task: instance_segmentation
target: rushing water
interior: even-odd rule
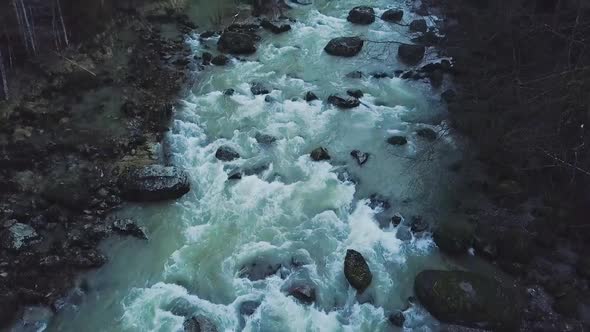
[[[109,265],[86,276],[88,293],[81,303],[74,302],[51,323],[50,331],[181,331],[185,314],[201,314],[212,320],[221,331],[382,331],[396,330],[386,319],[393,310],[406,309],[407,298],[412,295],[413,278],[421,269],[445,266],[428,234],[403,241],[395,234],[408,231],[405,225],[395,227],[382,222],[397,213],[407,220],[418,215],[431,222],[447,214],[449,193],[455,180],[447,168],[459,153],[450,135],[443,135],[433,144],[415,135],[416,129],[428,127],[444,133],[444,109],[437,95],[425,85],[394,78],[345,78],[347,73],[358,70],[367,73],[405,68],[395,60],[396,46],[367,43],[361,54],[353,58],[335,58],[322,51],[331,38],[355,34],[371,40],[409,40],[406,27],[379,21],[369,26],[353,26],[345,20],[349,9],[367,2],[357,0],[323,1],[293,9],[289,14],[296,19],[292,31],[278,36],[265,33],[256,55],[236,60],[226,67],[209,67],[199,74],[198,82],[179,108],[169,138],[175,163],[189,172],[192,178],[192,191],[177,202],[127,208],[122,214],[134,217],[148,229],[150,240],[121,239],[106,241],[104,248],[111,258]],[[363,295],[357,295],[343,276],[343,260],[349,247],[363,253],[373,273],[373,283]],[[344,93],[348,89],[360,89],[366,93],[359,108],[342,111],[323,102],[332,93]],[[258,282],[240,277],[240,269],[254,262],[261,264],[283,264],[281,272]],[[413,306],[406,310],[406,330],[436,330],[436,323],[421,307]],[[301,304],[283,290],[294,281],[315,286],[317,298],[313,305]],[[239,151],[241,158],[225,164],[214,157],[216,149],[225,144]],[[239,316],[239,305],[246,300],[262,301],[260,306],[250,318]],[[328,149],[332,160],[320,162],[310,161],[309,152],[320,145]],[[196,38],[187,40],[196,53],[215,47],[216,39],[199,42]],[[391,209],[371,208],[368,198],[374,193],[389,200]],[[270,98],[250,93],[251,82],[261,82],[271,88]],[[361,168],[349,154],[354,148],[371,154],[368,162]],[[394,133],[408,136],[409,144],[400,147],[389,145],[385,140]],[[378,15],[397,4],[389,0],[371,1]],[[254,137],[259,133],[275,136],[278,140],[270,145],[259,144]],[[251,171],[240,180],[228,180],[228,174],[237,169]],[[301,99],[306,91],[314,91],[321,99],[309,103]],[[229,88],[236,89],[233,97],[222,93]],[[404,20],[409,21],[412,15],[407,9]]]

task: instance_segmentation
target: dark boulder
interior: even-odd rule
[[[434,141],[437,139],[438,135],[435,131],[429,128],[421,128],[416,131],[416,134],[420,137],[425,139],[429,141]]]
[[[229,88],[231,89],[227,89],[224,91],[224,95],[227,96],[231,96],[235,94],[235,89]]]
[[[252,316],[261,304],[259,301],[245,301],[240,304],[239,309],[240,315],[247,316]]]
[[[294,283],[288,287],[287,292],[290,296],[292,296],[301,302],[305,304],[312,304],[316,299],[316,292],[315,288],[311,285],[307,283]]]
[[[291,26],[288,24],[277,25],[268,20],[263,20],[261,23],[262,28],[271,32],[275,34],[280,34],[291,30]]]
[[[260,261],[254,261],[242,266],[238,274],[240,278],[246,278],[252,281],[256,281],[265,279],[278,273],[282,266],[280,263]]]
[[[410,227],[412,232],[414,233],[418,233],[423,232],[429,229],[430,226],[428,222],[421,217],[419,216],[413,216],[411,222]]]
[[[260,133],[257,133],[255,136],[256,141],[260,144],[269,145],[273,143],[277,140],[274,136],[269,135]]]
[[[400,22],[403,17],[404,12],[400,9],[390,9],[388,10],[387,10],[382,14],[381,19],[388,22]]]
[[[251,85],[251,89],[250,89],[253,95],[262,95],[270,93],[269,89],[263,84],[259,82],[253,82]]]
[[[205,65],[209,65],[211,62],[213,58],[213,56],[212,54],[208,52],[204,52],[202,55],[202,64]]]
[[[478,327],[491,328],[499,330],[513,330],[519,325],[523,307],[523,300],[522,295],[517,289],[505,287],[495,280],[472,272],[460,271],[424,270],[415,277],[414,290],[419,300],[433,316],[443,322]]]
[[[215,156],[218,160],[225,161],[232,161],[236,159],[240,158],[240,156],[238,152],[237,152],[232,148],[228,146],[222,146],[217,149]]]
[[[205,31],[199,35],[199,37],[205,39],[213,37],[216,33],[215,31],[209,30],[207,31]]]
[[[219,39],[218,43],[218,47],[219,51],[227,53],[246,55],[255,53],[257,49],[256,50],[256,46],[257,38],[253,35],[248,33],[228,31],[226,30]]]
[[[318,147],[312,151],[310,155],[311,159],[315,161],[330,160],[331,158],[328,153],[327,149],[326,149],[322,147]]]
[[[398,49],[398,56],[402,62],[410,65],[414,65],[418,63],[423,59],[425,52],[425,47],[421,45],[409,44],[401,44]]]
[[[387,139],[387,142],[392,145],[396,145],[399,146],[407,144],[407,138],[403,136],[392,136]]]
[[[356,98],[344,98],[334,95],[332,95],[328,97],[328,103],[342,109],[349,109],[357,107],[360,105],[360,101]]]
[[[349,89],[351,90],[347,90],[347,94],[352,97],[359,99],[363,97],[364,95],[364,93],[359,89]]]
[[[331,55],[338,56],[347,57],[351,57],[356,55],[363,49],[364,41],[358,37],[339,37],[331,40],[324,48],[325,52]]]
[[[308,91],[305,95],[304,99],[306,100],[304,101],[310,102],[318,99],[317,95],[311,91]]]
[[[365,153],[358,150],[353,150],[350,154],[357,162],[359,166],[361,166],[367,162],[369,158],[369,153]]]
[[[352,287],[356,289],[361,293],[367,289],[371,283],[372,279],[372,274],[368,265],[363,256],[358,252],[354,250],[348,249],[346,254],[344,264],[344,273],[346,278]]]
[[[230,60],[227,56],[223,55],[216,55],[211,61],[212,64],[218,66],[224,66],[228,64]]]
[[[190,191],[190,184],[188,174],[176,167],[171,166],[153,165],[128,170],[128,171],[120,177],[119,184],[123,198],[132,201],[159,201],[176,199],[181,197]]]
[[[349,13],[347,19],[350,22],[356,24],[367,25],[373,23],[375,20],[375,13],[372,7],[364,6],[359,6],[352,9]]]
[[[474,225],[466,221],[460,220],[452,220],[441,225],[434,231],[433,238],[434,241],[441,251],[446,254],[453,255],[465,254],[472,244],[474,235]]]
[[[405,321],[405,317],[403,312],[401,311],[394,311],[396,312],[390,314],[388,318],[389,322],[393,325],[399,327],[403,327]]]
[[[196,315],[185,319],[183,326],[185,332],[217,332],[218,330],[213,322],[207,318],[201,315]]]
[[[411,22],[409,26],[410,31],[415,32],[426,32],[428,27],[425,19],[416,19]]]

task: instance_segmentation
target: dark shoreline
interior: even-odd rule
[[[136,236],[141,238],[146,235],[132,222],[108,217],[124,202],[117,181],[128,168],[166,162],[164,133],[168,130],[176,100],[192,77],[190,68],[196,67],[183,36],[196,27],[187,17],[179,13],[157,10],[143,12],[139,10],[115,12],[107,29],[59,52],[48,51],[14,66],[9,73],[9,99],[0,101],[0,272],[0,328],[6,327],[21,314],[24,306],[43,305],[57,312],[64,303],[64,298],[75,285],[79,273],[104,265],[106,258],[97,247],[101,240],[112,235]]]

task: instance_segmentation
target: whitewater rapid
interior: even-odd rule
[[[360,34],[364,39],[409,41],[408,28],[378,20],[370,26],[355,26],[346,21],[348,10],[367,1],[345,0],[337,1],[316,1],[313,5],[296,7],[287,14],[295,18],[291,31],[277,36],[264,31],[256,55],[233,59],[227,67],[208,67],[198,75],[198,83],[176,109],[174,123],[167,139],[174,164],[189,171],[193,190],[177,202],[126,208],[120,215],[132,217],[148,229],[149,242],[131,239],[107,241],[104,246],[111,260],[105,267],[87,276],[88,295],[82,303],[72,304],[52,322],[49,331],[182,331],[185,315],[201,314],[211,320],[220,331],[384,331],[397,330],[387,319],[394,310],[405,310],[405,329],[415,331],[436,329],[437,323],[418,305],[407,306],[415,275],[424,268],[445,267],[428,233],[406,239],[397,232],[408,232],[406,221],[396,227],[387,221],[394,215],[401,215],[407,221],[417,215],[430,222],[448,212],[454,177],[447,167],[458,158],[458,150],[443,121],[445,111],[438,94],[422,83],[405,81],[399,78],[374,78],[369,74],[407,68],[396,61],[396,45],[366,43],[362,53],[352,59],[329,56],[322,50],[331,38]],[[343,262],[347,248],[362,252],[373,274],[372,284],[363,295],[357,295],[343,275]],[[363,90],[360,107],[342,111],[324,102],[330,94],[345,94],[347,89]],[[240,270],[253,263],[283,266],[276,275],[255,282],[241,276]],[[316,302],[311,305],[302,304],[284,291],[292,282],[304,282],[316,288]],[[195,54],[215,50],[217,36],[201,41],[196,34],[187,39]],[[228,163],[217,160],[214,154],[220,146],[231,146],[241,157]],[[379,0],[370,2],[378,16],[388,8],[404,6],[402,1]],[[320,146],[327,148],[332,160],[317,162],[310,159],[309,152]],[[238,313],[243,301],[260,301],[260,306],[250,318]],[[433,144],[415,134],[416,129],[431,128],[441,136]],[[367,163],[360,167],[350,155],[353,149],[371,154]],[[253,95],[250,90],[253,82],[261,82],[272,91],[267,95]],[[406,146],[392,146],[386,142],[391,135],[405,135],[409,140]],[[263,145],[255,139],[258,134],[272,135],[277,141]],[[371,203],[370,196],[387,199],[390,208]],[[307,102],[302,98],[308,90],[318,94],[319,100]],[[239,181],[227,179],[238,169],[246,173]],[[361,79],[346,78],[353,70],[366,73]],[[409,22],[413,15],[406,7],[404,21]],[[233,96],[224,92],[229,89],[235,89]]]

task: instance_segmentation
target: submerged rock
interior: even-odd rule
[[[261,26],[265,29],[275,34],[280,34],[291,30],[291,26],[288,24],[277,25],[268,20],[264,20],[261,22]]]
[[[3,248],[11,250],[18,251],[22,250],[28,247],[39,239],[39,236],[35,229],[31,226],[13,221],[11,226],[9,227],[0,234],[0,244]]]
[[[396,145],[399,146],[407,144],[407,138],[403,136],[391,136],[391,137],[387,139],[387,142],[392,145]]]
[[[227,56],[223,55],[216,55],[211,61],[212,64],[218,66],[224,66],[228,64],[230,60]]]
[[[247,55],[255,53],[257,49],[256,44],[257,40],[256,37],[250,34],[246,33],[230,31],[225,31],[219,39],[218,43],[218,47],[219,51],[224,52],[235,54]]]
[[[262,83],[258,82],[253,82],[251,85],[251,89],[250,89],[253,95],[261,95],[270,93],[269,89]]]
[[[252,281],[256,281],[265,279],[278,273],[282,266],[280,263],[270,263],[262,261],[253,262],[243,266],[240,270],[238,274],[240,278],[246,278]]]
[[[350,22],[356,24],[367,25],[373,23],[375,20],[375,13],[372,7],[364,6],[359,6],[352,9],[349,13],[347,19]]]
[[[367,263],[362,255],[358,252],[354,250],[350,249],[347,251],[344,263],[344,273],[346,278],[351,285],[361,293],[365,291],[371,283],[372,279],[372,274]]]
[[[344,77],[348,78],[353,79],[359,79],[363,77],[363,73],[360,71],[354,71],[349,73]]]
[[[426,32],[427,30],[427,24],[425,19],[416,19],[411,22],[409,26],[410,31],[415,32]]]
[[[201,315],[196,315],[192,317],[185,319],[183,326],[185,332],[217,332],[218,330],[213,322],[207,318]]]
[[[497,281],[472,272],[459,271],[426,270],[419,273],[415,278],[414,289],[417,296],[420,301],[432,315],[441,321],[456,324],[479,327],[492,328],[500,330],[511,330],[518,326],[523,307],[523,303],[521,295],[516,289],[504,287]]]
[[[358,150],[353,150],[350,154],[357,162],[359,166],[361,166],[367,162],[369,158],[369,153],[365,153]]]
[[[215,156],[218,160],[225,161],[232,161],[236,159],[240,158],[240,156],[238,152],[237,152],[232,148],[228,146],[222,146],[217,149]]]
[[[360,101],[356,98],[344,98],[337,96],[333,95],[328,97],[328,103],[333,105],[339,108],[345,109],[349,109],[357,107],[360,105]]]
[[[358,37],[339,37],[331,40],[324,48],[325,52],[331,55],[338,56],[347,57],[351,57],[356,55],[363,49],[364,41]]]
[[[400,22],[403,17],[404,12],[400,9],[390,9],[388,10],[387,10],[382,14],[381,19],[388,22]]]
[[[273,136],[267,134],[257,133],[255,136],[256,141],[260,144],[269,145],[275,142],[277,139]]]
[[[316,299],[316,292],[315,287],[309,284],[305,283],[295,283],[287,288],[287,292],[289,295],[294,297],[301,302],[305,304],[312,304]]]
[[[239,309],[240,315],[247,316],[252,316],[261,304],[259,301],[245,301],[240,304]]]
[[[425,52],[425,47],[421,45],[409,44],[401,44],[398,49],[398,55],[401,61],[405,63],[410,65],[414,65],[418,63],[423,59]]]
[[[327,160],[331,159],[330,155],[328,153],[327,149],[326,149],[322,147],[318,147],[311,152],[310,156],[312,160],[317,161]]]
[[[158,201],[176,199],[181,197],[190,191],[190,185],[189,178],[187,173],[173,166],[151,165],[130,170],[121,177],[119,181],[119,185],[124,198],[131,201]]]

